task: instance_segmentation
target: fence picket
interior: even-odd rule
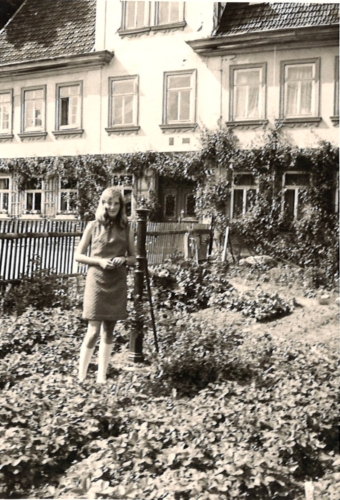
[[[72,274],[76,268],[78,273],[86,273],[86,266],[82,265],[74,266],[74,252],[87,222],[83,221],[21,220],[7,221],[1,220],[0,225],[0,281],[18,280],[20,276],[30,274],[30,261],[39,257],[41,267],[53,273]],[[146,247],[149,265],[159,265],[176,252],[184,254],[184,240],[185,234],[192,231],[197,235],[210,235],[209,225],[205,224],[167,223],[159,223],[149,222],[147,227],[146,242]],[[132,229],[136,230],[136,222],[131,222]]]

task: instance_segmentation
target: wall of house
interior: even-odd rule
[[[12,89],[14,98],[13,123],[14,138],[10,141],[0,141],[0,154],[2,158],[58,156],[69,156],[91,154],[112,154],[151,150],[168,152],[191,151],[200,148],[200,130],[204,127],[212,129],[230,120],[230,68],[237,65],[266,63],[266,117],[269,122],[265,129],[273,128],[279,116],[281,94],[280,89],[281,61],[320,58],[320,115],[322,119],[317,126],[303,123],[296,126],[284,126],[283,133],[289,142],[300,147],[316,146],[319,141],[326,140],[338,146],[338,127],[334,125],[330,117],[334,115],[335,58],[338,54],[338,47],[280,50],[278,46],[265,52],[209,57],[204,57],[194,52],[186,42],[210,37],[213,29],[214,4],[207,1],[185,1],[185,27],[152,30],[133,34],[121,33],[122,21],[122,3],[115,0],[97,0],[96,37],[95,51],[106,50],[115,53],[111,62],[103,67],[61,70],[48,72],[36,72],[26,77],[9,76],[6,81],[2,74],[0,81],[0,91]],[[160,126],[163,120],[164,98],[164,72],[178,72],[195,70],[196,76],[194,122],[198,125],[196,129],[179,130],[175,127],[165,131]],[[106,130],[109,126],[110,91],[109,86],[110,78],[138,75],[138,130]],[[56,85],[80,80],[83,86],[82,113],[82,136],[56,137],[53,133],[56,129]],[[46,85],[46,138],[22,140],[18,135],[21,131],[22,88]],[[234,128],[243,148],[262,140],[264,128],[243,126]],[[156,179],[140,180],[137,189],[139,194],[146,193],[149,188],[156,188]]]
[[[310,125],[306,123],[296,126],[284,126],[282,133],[290,144],[300,147],[315,147],[319,141],[326,140],[335,145],[339,143],[339,128],[332,123],[331,118],[334,114],[335,78],[335,59],[338,54],[338,47],[326,47],[307,49],[278,50],[274,46],[273,50],[259,53],[241,54],[216,58],[212,58],[216,67],[219,60],[222,67],[223,74],[222,78],[223,84],[221,109],[222,109],[222,123],[229,121],[230,103],[230,66],[249,64],[267,63],[266,116],[269,122],[266,128],[275,128],[275,122],[280,116],[280,106],[281,92],[280,88],[281,68],[281,61],[303,61],[307,59],[320,58],[320,86],[319,90],[321,123]],[[263,128],[236,127],[235,132],[244,147],[257,140],[263,136]],[[212,64],[211,59],[208,64]]]
[[[76,72],[70,70],[57,72],[51,74],[37,73],[24,79],[15,78],[7,80],[0,80],[0,90],[13,89],[13,129],[14,137],[11,142],[0,142],[1,158],[52,156],[91,154],[99,153],[100,137],[101,132],[98,126],[100,120],[101,70],[80,71]],[[57,138],[52,134],[56,129],[56,84],[71,82],[80,81],[83,85],[82,125],[85,133],[80,137]],[[22,99],[21,95],[22,89],[42,86],[46,85],[46,106],[45,115],[47,136],[43,139],[24,138],[22,141],[18,135],[21,131]]]
[[[209,2],[185,2],[185,19],[187,24],[184,29],[156,31],[136,36],[121,36],[118,32],[121,25],[122,5],[119,1],[98,0],[97,29],[96,50],[107,50],[115,53],[111,63],[101,68],[73,72],[71,70],[47,73],[37,73],[24,79],[10,77],[6,80],[0,79],[0,90],[13,89],[14,99],[13,129],[14,135],[13,141],[0,143],[1,156],[5,158],[89,154],[107,154],[149,150],[164,151],[179,151],[192,150],[199,147],[199,131],[164,133],[159,126],[162,122],[164,72],[197,69],[196,116],[196,123],[210,127],[216,126],[220,114],[219,101],[220,90],[219,84],[208,66],[185,42],[198,36],[209,36],[213,28],[213,4]],[[139,78],[139,100],[138,119],[140,131],[132,133],[107,133],[109,109],[109,78],[137,74]],[[52,133],[56,126],[56,83],[83,81],[83,108],[82,113],[84,134],[80,137],[56,138]],[[46,85],[47,89],[46,106],[46,138],[35,140],[19,139],[22,106],[21,101],[21,88]],[[209,99],[205,92],[209,88]]]
[[[225,123],[229,116],[229,70],[231,65],[267,62],[267,117],[271,128],[279,116],[280,90],[280,61],[320,57],[321,63],[320,110],[322,121],[318,126],[300,126],[292,128],[285,127],[284,132],[291,143],[301,146],[315,145],[319,140],[325,139],[338,144],[338,130],[329,119],[334,113],[334,61],[338,51],[337,46],[314,49],[295,49],[281,51],[275,48],[267,52],[217,57],[203,57],[195,53],[186,42],[191,40],[210,36],[213,28],[213,3],[202,1],[185,1],[185,20],[187,24],[184,29],[151,31],[143,34],[124,36],[120,34],[122,6],[119,1],[98,0],[96,50],[114,51],[114,56],[109,65],[95,69],[35,74],[24,79],[15,77],[0,81],[0,89],[14,89],[14,139],[10,142],[0,142],[0,149],[2,158],[91,154],[107,154],[149,150],[164,151],[180,151],[193,150],[199,147],[199,127],[216,128],[219,122]],[[198,128],[194,131],[162,131],[164,72],[172,72],[195,69],[197,73],[196,88],[196,121]],[[138,132],[109,133],[104,129],[108,127],[109,103],[109,78],[138,74],[139,83],[138,124],[140,128]],[[56,138],[52,132],[55,128],[56,112],[56,84],[76,80],[83,81],[83,135],[79,137]],[[38,140],[19,139],[21,113],[21,88],[43,84],[47,86],[46,126],[47,138]],[[234,128],[244,147],[262,135],[262,128]]]

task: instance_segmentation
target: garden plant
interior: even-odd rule
[[[279,292],[265,292],[254,285],[251,292],[241,294],[231,282],[234,275],[243,272],[238,268],[231,269],[216,263],[200,265],[178,259],[150,269],[160,351],[156,354],[148,318],[148,304],[144,303],[145,325],[145,364],[137,368],[119,360],[126,357],[130,324],[121,324],[115,338],[115,355],[108,373],[108,383],[103,387],[95,383],[95,368],[91,366],[89,378],[82,384],[77,382],[77,367],[79,347],[86,325],[74,300],[65,301],[63,307],[47,300],[42,304],[26,301],[25,307],[2,314],[0,341],[1,406],[0,413],[0,498],[78,498],[199,500],[222,499],[305,499],[305,482],[312,482],[316,499],[335,500],[339,490],[338,455],[336,353],[326,342],[310,343],[271,334],[270,326],[280,319],[296,315],[295,305]],[[210,312],[215,316],[221,310],[238,317],[238,324],[213,322],[206,314]],[[268,270],[258,274],[256,283],[270,279]],[[249,334],[249,324],[260,326],[256,334]],[[13,304],[18,304],[13,287],[11,298]],[[301,285],[304,294],[303,276],[294,285]],[[18,286],[18,297],[23,295]]]

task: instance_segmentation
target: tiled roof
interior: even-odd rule
[[[0,65],[55,57],[81,54],[91,52],[95,43],[96,0],[26,0],[22,6],[0,33]]]
[[[339,5],[336,3],[292,3],[258,3],[254,4],[242,3],[227,3],[217,30],[215,35],[228,35],[289,28],[338,24],[339,22]]]

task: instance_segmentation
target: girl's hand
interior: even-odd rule
[[[111,262],[113,265],[113,267],[119,267],[125,263],[126,263],[126,257],[116,257],[112,259]]]
[[[101,268],[106,269],[114,269],[116,266],[113,264],[111,259],[99,259],[98,262],[98,264]]]

